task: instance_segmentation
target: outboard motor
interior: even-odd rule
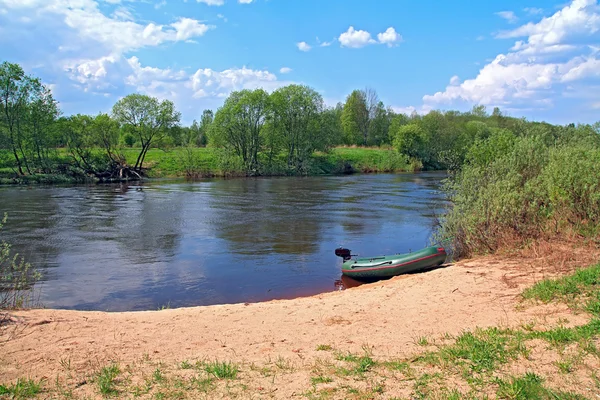
[[[351,254],[351,250],[345,248],[339,247],[341,248],[337,248],[335,251],[336,256],[343,258],[343,262],[344,261],[350,260],[352,256]]]

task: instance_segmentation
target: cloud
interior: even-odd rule
[[[210,6],[220,6],[224,5],[224,0],[195,0],[199,3],[203,3],[206,4]]]
[[[4,0],[5,5],[17,12],[25,12],[30,18],[34,18],[43,24],[53,18],[53,23],[62,22],[61,28],[67,27],[75,33],[76,38],[62,38],[70,41],[70,47],[80,46],[82,52],[90,52],[89,43],[94,42],[101,46],[97,51],[120,54],[146,47],[158,46],[163,43],[182,41],[201,36],[214,27],[189,18],[180,18],[175,22],[169,25],[159,25],[152,22],[143,25],[134,21],[132,15],[124,9],[118,8],[111,17],[106,16],[99,10],[97,1],[92,0]]]
[[[237,1],[241,4],[250,4],[254,1],[252,0],[239,0]]]
[[[376,43],[376,41],[372,39],[371,35],[369,32],[361,30],[355,30],[353,26],[350,26],[348,30],[340,35],[338,39],[342,47],[355,48],[361,48],[367,46],[367,45]]]
[[[529,7],[527,7],[522,10],[524,11],[529,15],[539,15],[544,13],[544,10],[541,8]]]
[[[396,31],[393,27],[389,27],[385,32],[377,34],[378,41],[383,44],[387,44],[388,47],[392,47],[396,45],[400,42],[402,41],[402,36],[396,32]]]
[[[335,38],[328,42],[326,41],[322,42],[317,36],[316,40],[319,46],[322,47],[328,47],[332,45],[337,39]]]
[[[512,24],[516,23],[518,20],[518,18],[513,11],[501,11],[501,12],[494,13]]]
[[[337,40],[340,42],[341,47],[354,48],[361,48],[373,44],[385,44],[389,47],[393,47],[402,41],[402,36],[396,32],[395,28],[390,27],[384,32],[378,34],[377,37],[378,40],[374,40],[368,31],[361,30],[357,30],[351,25],[348,30],[340,35]],[[330,45],[331,43],[324,43],[320,46]]]
[[[310,51],[312,47],[308,44],[305,42],[300,42],[296,44],[299,50],[306,52]]]
[[[424,96],[423,102],[432,106],[453,105],[459,103],[504,106],[514,109],[550,108],[565,90],[565,84],[582,83],[600,77],[600,65],[594,45],[598,40],[600,25],[600,10],[596,0],[574,0],[553,15],[521,26],[515,29],[497,34],[496,38],[526,38],[517,42],[504,54],[500,54],[482,68],[476,77],[461,82],[454,76],[444,91]],[[600,95],[595,95],[596,99],[600,99]]]
[[[280,73],[283,74],[287,74],[292,72],[293,70],[291,68],[287,67],[283,67],[280,69]]]

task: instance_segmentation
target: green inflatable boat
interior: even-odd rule
[[[350,250],[342,248],[336,249],[335,254],[344,259],[342,270],[342,274],[358,280],[374,280],[391,277],[403,274],[416,272],[439,266],[445,262],[447,254],[444,248],[440,247],[429,247],[422,250],[405,254],[401,254],[385,256],[358,258],[352,258]]]

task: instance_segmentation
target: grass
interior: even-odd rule
[[[511,377],[505,380],[499,379],[497,381],[498,386],[497,395],[499,399],[516,400],[528,400],[532,399],[547,400],[561,399],[562,400],[583,400],[586,398],[575,393],[556,391],[549,389],[544,386],[544,379],[532,372],[527,372],[526,374],[516,377]]]
[[[116,379],[121,372],[119,366],[116,364],[112,364],[112,365],[105,367],[98,373],[97,378],[97,382],[98,388],[101,394],[105,396],[114,396],[118,394],[118,390],[116,388]]]
[[[229,171],[221,160],[221,150],[212,148],[194,148],[177,147],[165,149],[150,149],[146,155],[144,167],[149,178],[171,178],[191,176],[195,178],[217,176],[229,176],[244,175],[239,171]],[[393,150],[381,148],[347,147],[338,147],[326,153],[315,153],[304,171],[305,175],[332,175],[359,172],[393,172],[410,171],[411,167],[404,156]],[[15,178],[13,171],[0,164],[0,184],[32,184],[75,183],[81,181],[72,177],[56,174],[42,174]],[[286,175],[295,173],[288,170],[283,154],[281,158],[276,160],[277,165],[263,168],[262,175]],[[120,150],[130,165],[134,165],[139,154],[140,148],[124,148]],[[60,149],[56,154],[62,159],[67,160],[65,149]]]
[[[236,363],[215,361],[206,363],[204,367],[206,372],[212,375],[218,379],[236,379],[239,372],[239,367]]]
[[[495,370],[498,365],[505,364],[521,355],[527,356],[527,350],[524,343],[524,336],[514,331],[495,328],[484,329],[478,329],[473,332],[466,332],[460,335],[453,344],[443,346],[436,352],[425,353],[419,359],[427,364],[442,366],[452,365],[465,367],[464,374],[489,372]]]
[[[319,384],[329,383],[333,382],[333,379],[332,378],[320,375],[319,376],[311,378],[311,383],[313,386]]]
[[[550,279],[539,282],[532,287],[524,291],[523,296],[526,299],[533,299],[548,303],[555,300],[565,301],[569,302],[577,297],[585,296],[590,298],[592,310],[599,306],[596,304],[600,302],[600,297],[597,296],[600,292],[600,264],[589,268],[581,269],[572,275],[556,279]]]
[[[18,379],[15,384],[9,385],[0,385],[0,396],[9,396],[14,399],[24,399],[36,397],[42,390],[42,382],[41,380],[37,382],[33,380],[29,379]]]

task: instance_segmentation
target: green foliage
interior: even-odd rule
[[[173,132],[172,128],[178,125],[181,117],[180,113],[176,111],[173,102],[164,99],[161,103],[158,99],[146,95],[136,94],[131,94],[121,99],[113,106],[112,113],[115,120],[129,133],[136,136],[141,145],[141,149],[134,166],[137,171],[141,171],[147,153],[151,146],[155,145],[159,145],[165,142]]]
[[[2,240],[0,242],[0,323],[7,315],[1,312],[3,310],[9,310],[24,307],[30,305],[33,300],[33,289],[35,284],[41,278],[41,274],[21,257],[12,251],[12,245]],[[7,219],[6,213],[0,223],[0,232]]]
[[[538,128],[520,137],[504,129],[492,129],[486,139],[477,139],[467,153],[465,165],[447,182],[445,189],[453,206],[443,218],[439,237],[443,240],[452,237],[457,255],[492,252],[504,246],[557,233],[575,233],[591,237],[598,236],[600,221],[600,184],[596,178],[600,172],[600,147],[581,146],[579,140],[564,138],[548,144],[547,136],[538,136]],[[581,128],[585,133],[577,134],[570,132],[571,128],[564,128],[564,136],[586,137],[587,128]]]
[[[402,125],[397,127],[397,130],[392,131],[394,148],[399,152],[413,158],[422,159],[427,157],[426,153],[427,153],[428,140],[423,129],[418,124],[410,124],[408,125]]]
[[[325,150],[330,142],[322,134],[320,127],[320,116],[323,110],[323,100],[320,94],[307,86],[295,85],[290,85],[277,90],[271,95],[269,104],[272,112],[273,129],[287,155],[287,166],[298,171],[305,169],[304,165],[316,150]]]
[[[257,175],[259,171],[259,160],[258,156],[264,139],[264,127],[269,109],[269,95],[262,88],[253,91],[245,90],[234,92],[227,98],[224,104],[217,112],[210,132],[209,141],[212,145],[228,149],[240,159],[245,172],[250,175]]]
[[[343,128],[344,138],[344,144],[352,145],[353,144],[366,144],[366,139],[368,134],[369,118],[369,113],[366,96],[363,91],[355,90],[348,97],[345,103],[341,117],[341,123]]]
[[[34,398],[41,392],[42,388],[42,381],[36,382],[30,379],[18,379],[17,382],[11,385],[4,385],[0,384],[0,396],[9,396],[14,399],[23,399]]]

